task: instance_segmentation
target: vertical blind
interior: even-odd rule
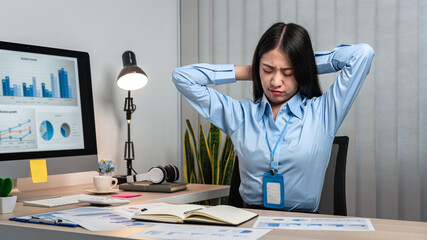
[[[373,64],[363,87],[337,135],[347,135],[350,139],[347,167],[347,201],[349,214],[354,216],[427,221],[427,45],[427,1],[418,0],[269,0],[181,0],[181,65],[200,62],[213,63],[250,64],[253,52],[260,37],[267,28],[277,21],[294,22],[306,28],[310,34],[315,51],[329,50],[342,43],[351,44],[363,42],[373,46],[375,53]],[[251,82],[240,83],[216,87],[216,89],[237,99],[252,98]],[[182,133],[186,128],[184,119],[189,119],[196,125],[205,121],[183,100],[182,105]],[[320,75],[321,87],[325,92],[335,79],[336,74]]]

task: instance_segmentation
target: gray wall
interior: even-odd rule
[[[118,88],[116,84],[116,78],[122,67],[121,56],[124,51],[131,50],[135,52],[138,64],[149,76],[150,81],[145,88],[132,92],[137,109],[132,116],[132,130],[136,153],[135,169],[141,173],[154,165],[179,164],[178,157],[181,151],[177,143],[181,139],[178,135],[179,110],[177,92],[170,80],[171,71],[178,65],[178,1],[166,0],[151,1],[147,0],[38,0],[0,0],[0,40],[83,51],[90,53],[94,99],[99,158],[110,158],[118,162],[120,173],[125,173],[125,163],[122,159],[126,132],[126,122],[123,107],[127,92]]]

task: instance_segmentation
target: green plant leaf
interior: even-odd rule
[[[226,197],[222,197],[221,200],[221,205],[228,205],[228,201],[229,197],[228,196]]]
[[[234,166],[235,157],[234,146],[233,146],[227,159],[226,164],[225,170],[223,172],[223,181],[220,183],[223,185],[230,185]]]
[[[11,192],[13,188],[13,182],[11,178],[0,178],[0,197],[8,197]]]
[[[195,135],[191,124],[189,120],[187,118],[186,121],[187,127],[190,132],[190,134],[192,138],[193,142],[193,146],[198,146],[197,143]],[[198,156],[199,152],[198,154],[198,150],[196,147],[195,152],[196,150],[196,156]]]
[[[202,183],[207,184],[212,184],[213,182],[213,169],[210,150],[206,140],[206,138],[201,124],[200,123],[199,136],[199,158],[198,158],[200,173],[199,171],[202,181]]]
[[[187,183],[197,183],[197,178],[194,171],[192,171],[191,174],[190,181]]]
[[[185,180],[190,183],[215,184],[221,184],[225,181],[228,181],[225,176],[227,176],[231,165],[231,173],[234,162],[234,147],[230,137],[227,136],[222,150],[221,157],[219,157],[221,146],[221,137],[222,133],[221,130],[212,124],[209,125],[209,131],[207,140],[201,125],[200,126],[199,137],[198,144],[190,121],[186,118],[187,129],[184,135],[183,144],[185,160],[184,164]],[[232,160],[230,166],[230,156]],[[192,171],[190,166],[192,166]]]
[[[219,184],[220,168],[219,154],[220,150],[221,142],[221,133],[220,129],[211,123],[209,124],[208,145],[210,150],[211,156],[211,164],[213,168],[213,184]]]
[[[228,159],[228,157],[232,148],[234,149],[230,136],[227,135],[225,141],[223,149],[220,160],[220,177],[219,182],[222,183],[223,181],[223,176],[224,170],[226,167],[226,163]]]
[[[185,180],[187,183],[191,183],[191,178],[193,173],[195,179],[193,183],[197,182],[197,178],[194,174],[195,170],[195,160],[194,147],[190,141],[188,132],[186,129],[184,136],[184,142],[183,146],[184,148],[184,155],[185,159],[184,166],[184,174]]]

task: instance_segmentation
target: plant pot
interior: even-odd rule
[[[13,212],[17,200],[17,196],[10,196],[8,197],[0,197],[0,214],[10,213]]]

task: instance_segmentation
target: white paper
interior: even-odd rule
[[[267,201],[269,204],[273,204],[277,205],[281,203],[281,188],[280,183],[276,182],[267,182]]]
[[[152,223],[148,223],[130,220],[135,213],[141,212],[142,207],[147,209],[159,206],[160,204],[145,204],[143,205],[135,205],[116,207],[110,208],[106,208],[86,207],[84,211],[72,212],[68,212],[60,215],[61,217],[78,224],[82,227],[88,230],[93,231],[105,231],[122,229],[148,226],[152,226]]]
[[[326,230],[349,231],[375,231],[370,219],[360,218],[305,218],[283,217],[273,217],[259,216],[253,227],[254,228],[279,229],[306,230]]]
[[[210,226],[174,224],[162,224],[154,226],[133,234],[128,237],[146,238],[167,239],[187,239],[191,240],[195,239],[200,240],[200,239],[207,240],[240,239],[249,240],[255,240],[261,237],[272,230],[267,229],[255,229],[247,228],[225,227],[216,227]]]
[[[158,207],[164,205],[166,205],[166,203],[151,203],[153,204],[134,205],[128,205],[110,208],[114,210],[114,212],[119,214],[130,219],[136,214],[141,212],[141,209],[150,209]]]

